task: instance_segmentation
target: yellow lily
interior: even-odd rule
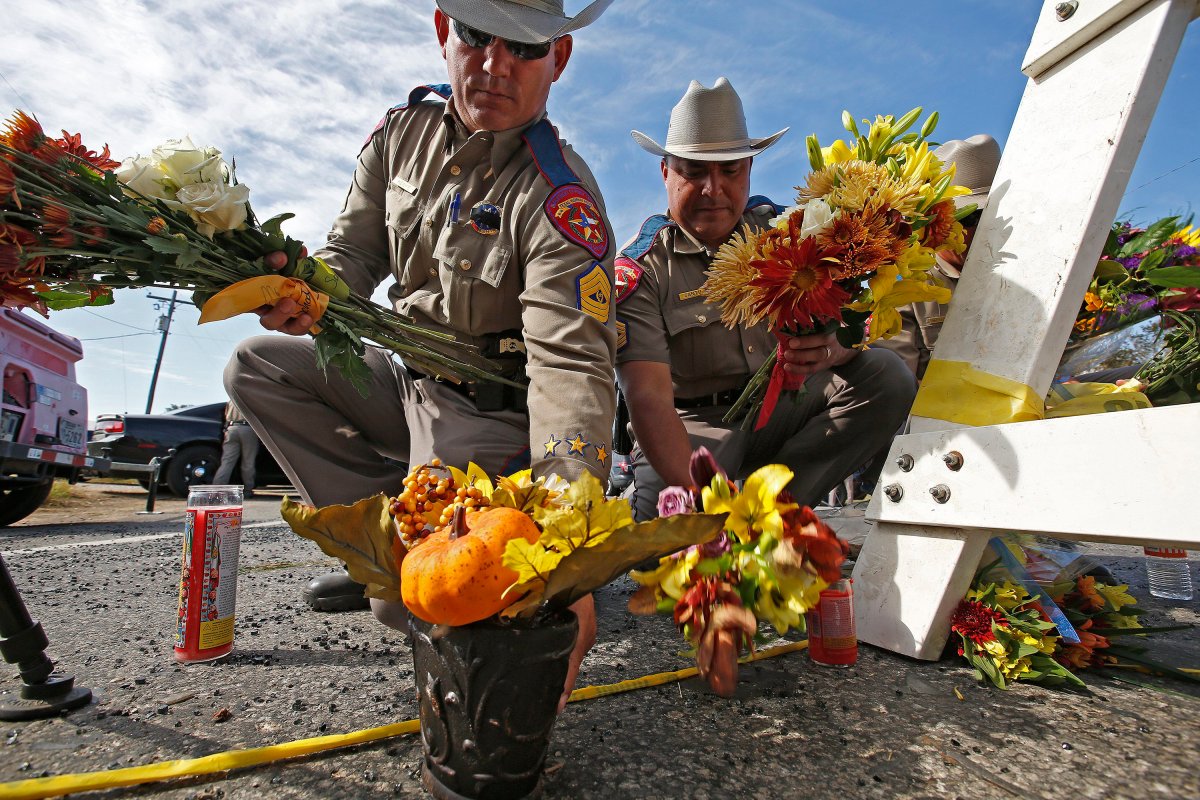
[[[781,513],[796,508],[796,504],[777,504],[777,496],[791,481],[794,472],[782,465],[772,464],[759,469],[747,479],[742,492],[733,497],[721,497],[708,486],[703,491],[703,502],[706,513],[728,513],[726,528],[742,542],[750,542],[759,533],[777,537],[781,534],[783,526]]]

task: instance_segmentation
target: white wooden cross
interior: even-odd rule
[[[1046,394],[1189,21],[1200,13],[1198,0],[1048,0],[1042,10],[1022,70],[1029,78],[984,213],[933,358],[969,362],[974,368],[1030,386],[1039,398]],[[914,415],[908,434],[896,438],[878,486],[900,486],[898,501],[877,490],[866,515],[876,521],[853,570],[857,629],[861,640],[916,658],[938,659],[948,637],[950,612],[967,591],[988,539],[1001,531],[1024,531],[1066,538],[1134,544],[1160,541],[1200,549],[1195,493],[1200,490],[1200,404],[972,428]],[[962,465],[953,470],[943,458],[954,451]],[[1179,141],[1195,143],[1195,133],[1181,131]]]

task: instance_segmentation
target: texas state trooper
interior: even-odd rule
[[[694,80],[672,112],[666,140],[662,147],[641,132],[632,132],[640,146],[660,157],[670,213],[650,217],[616,258],[618,353],[618,371],[637,443],[633,455],[635,515],[641,520],[655,516],[658,494],[665,485],[689,486],[688,464],[692,449],[704,444],[731,476],[741,478],[768,463],[786,463],[796,474],[789,488],[799,502],[813,504],[890,440],[906,416],[915,392],[914,382],[901,360],[887,351],[845,349],[832,333],[789,338],[785,351],[786,371],[808,379],[797,404],[783,396],[765,427],[750,434],[721,419],[753,374],[778,343],[765,324],[729,330],[720,320],[718,306],[707,304],[700,289],[715,251],[744,224],[763,229],[782,209],[763,197],[749,198],[751,160],[786,133],[786,129],[765,138],[749,138],[740,97],[723,77],[710,90]]]
[[[596,0],[575,17],[564,16],[562,0],[438,0],[434,20],[450,83],[419,87],[385,115],[365,142],[343,208],[319,253],[363,297],[391,276],[390,298],[395,308],[425,326],[446,331],[510,362],[512,373],[529,377],[529,392],[497,392],[491,384],[459,388],[406,370],[381,351],[370,352],[371,394],[365,402],[348,383],[317,368],[310,337],[263,336],[241,343],[226,370],[227,389],[308,502],[318,505],[349,503],[380,492],[397,493],[406,471],[398,463],[426,463],[433,458],[464,467],[472,460],[494,476],[531,466],[536,475],[555,473],[569,480],[587,470],[607,480],[615,402],[614,375],[615,328],[611,311],[613,242],[596,182],[583,160],[560,139],[544,113],[549,90],[573,52],[570,32],[593,22],[613,0]],[[361,604],[361,589],[340,572],[308,586],[309,603],[324,608]],[[312,320],[288,299],[261,313],[264,328],[296,334],[307,332]],[[594,611],[589,597],[577,605],[581,626],[574,668],[595,637]],[[378,618],[400,627],[399,605],[371,601]]]

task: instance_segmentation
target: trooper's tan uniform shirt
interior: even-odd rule
[[[739,326],[729,330],[720,320],[719,307],[705,302],[701,289],[711,257],[705,247],[672,222],[659,230],[649,250],[631,265],[628,258],[620,257],[617,269],[618,293],[621,298],[618,311],[619,348],[617,362],[648,361],[670,363],[675,398],[692,398],[740,388],[777,347],[777,340],[764,323],[753,327]],[[770,204],[749,207],[737,229],[746,223],[757,229],[765,228],[776,212]]]
[[[573,150],[553,137],[578,185],[555,190],[522,137],[535,126],[500,132],[468,132],[455,116],[450,102],[421,102],[389,111],[360,152],[352,185],[324,249],[319,252],[364,297],[391,275],[396,283],[388,291],[395,308],[422,325],[451,332],[461,340],[482,346],[487,335],[520,330],[527,357],[530,456],[536,474],[556,473],[571,480],[586,467],[603,478],[608,474],[612,421],[615,411],[613,362],[616,338],[612,310],[612,264],[615,251],[594,176]],[[498,209],[498,230],[472,223],[471,211],[484,203]]]

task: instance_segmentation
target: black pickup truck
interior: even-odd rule
[[[162,414],[103,414],[98,416],[88,450],[89,454],[110,459],[112,464],[109,474],[118,477],[135,477],[148,488],[147,472],[122,470],[122,464],[145,465],[157,456],[165,463],[159,479],[173,495],[186,498],[190,484],[210,484],[219,466],[222,437],[223,402],[185,408]],[[258,485],[288,484],[288,480],[265,447],[260,447],[256,465]],[[232,481],[241,482],[236,469]],[[172,448],[176,453],[167,459]]]

